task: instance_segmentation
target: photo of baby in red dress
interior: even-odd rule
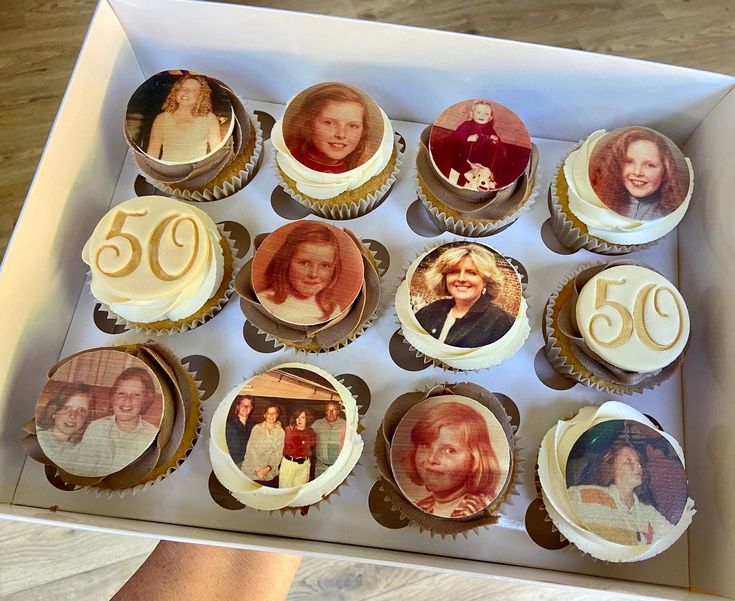
[[[450,107],[442,113],[432,126],[429,143],[431,157],[437,169],[447,181],[457,187],[482,192],[489,192],[505,188],[517,180],[527,168],[531,153],[531,144],[528,132],[521,120],[511,111],[500,104],[484,99],[474,99],[461,102]]]

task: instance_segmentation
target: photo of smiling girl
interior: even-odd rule
[[[690,173],[685,157],[673,142],[658,132],[644,127],[626,127],[609,133],[600,139],[590,155],[589,168],[589,178],[593,189],[603,203],[609,208],[620,215],[638,221],[644,221],[662,218],[676,210],[686,198],[690,185]]]
[[[470,517],[483,510],[497,498],[507,478],[510,466],[510,447],[500,424],[490,411],[478,403],[460,396],[447,395],[423,401],[407,412],[394,434],[391,449],[391,459],[398,486],[411,503],[426,513],[446,518],[459,519]]]
[[[350,237],[341,230],[331,225],[314,221],[303,221],[286,225],[269,235],[258,249],[253,260],[252,275],[253,287],[258,299],[266,310],[276,317],[293,324],[304,325],[313,325],[334,319],[343,313],[352,303],[361,289],[363,278],[362,256]]]
[[[63,469],[72,473],[78,473],[81,468],[83,472],[84,457],[80,455],[80,442],[92,418],[95,404],[94,388],[85,384],[67,383],[61,386],[40,412],[36,420],[36,434],[40,445],[46,456]]]
[[[284,117],[283,134],[287,147],[295,159],[310,169],[324,173],[343,173],[359,166],[375,154],[381,143],[384,125],[379,108],[370,97],[356,89],[341,83],[324,83],[309,88],[292,100]]]
[[[113,473],[135,461],[151,444],[158,433],[158,425],[153,425],[143,417],[148,411],[161,393],[149,369],[141,366],[133,366],[126,369],[116,378],[109,395],[109,399],[111,414],[94,421],[88,427],[80,444],[91,458],[96,452],[98,456],[96,462],[101,472]],[[159,425],[162,413],[159,409],[157,419]]]

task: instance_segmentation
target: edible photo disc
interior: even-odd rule
[[[153,444],[161,426],[163,411],[163,393],[154,372],[140,359],[127,353],[113,350],[97,350],[73,356],[56,370],[44,387],[37,401],[35,410],[36,432],[40,446],[48,458],[64,471],[78,476],[99,477],[114,473],[134,462]]]
[[[501,425],[492,412],[472,399],[456,395],[442,395],[424,400],[407,411],[393,434],[390,451],[391,467],[397,484],[404,495],[414,506],[428,514],[451,519],[469,519],[492,504],[504,488],[510,469],[510,445]]]
[[[234,111],[228,93],[218,81],[203,75],[188,71],[174,70],[161,72],[148,79],[135,90],[127,105],[125,128],[128,140],[143,153],[162,164],[171,165],[187,164],[203,160],[218,151],[231,137],[234,126]]]
[[[384,132],[384,122],[382,112],[373,99],[357,88],[339,82],[328,82],[313,86],[303,91],[290,100],[283,119],[283,134],[286,145],[294,158],[308,168],[324,173],[343,173],[357,168],[374,156],[380,147]]]
[[[490,192],[500,190],[516,182],[526,170],[531,156],[531,141],[527,128],[515,113],[499,103],[485,99],[470,99],[455,104],[444,110],[431,127],[429,141],[429,152],[433,165],[442,178],[454,187],[483,192]]]
[[[257,249],[252,264],[252,285],[257,298],[268,312],[287,323],[299,325],[313,325],[335,319],[347,311],[355,300],[363,284],[364,275],[362,257],[358,248],[348,234],[333,225],[317,221],[303,220],[284,225],[270,234]]]
[[[464,348],[475,348],[492,344],[504,336],[512,327],[520,310],[522,295],[521,282],[514,268],[500,253],[484,245],[473,242],[453,242],[435,248],[422,259],[410,279],[409,288],[411,307],[419,323],[430,335],[447,345]]]

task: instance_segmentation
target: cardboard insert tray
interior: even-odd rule
[[[735,211],[728,197],[735,175],[726,167],[735,145],[726,127],[735,115],[734,78],[685,69],[504,41],[269,10],[182,1],[101,0],[0,273],[2,321],[3,372],[0,376],[0,511],[6,517],[237,546],[280,549],[431,568],[685,598],[691,589],[735,597],[735,579],[726,562],[735,552],[735,512],[727,496],[733,489],[733,403],[734,319],[727,311],[733,291],[729,224]],[[344,223],[361,237],[379,242],[390,257],[379,318],[363,337],[343,350],[323,356],[297,357],[337,374],[359,376],[371,393],[363,419],[366,451],[350,479],[332,496],[304,516],[225,509],[215,503],[209,489],[208,424],[217,402],[240,380],[267,367],[295,358],[291,352],[262,353],[250,347],[243,337],[243,318],[235,301],[203,328],[164,339],[180,356],[205,355],[217,365],[220,378],[215,392],[205,403],[205,431],[186,463],[170,478],[135,496],[106,498],[85,492],[61,492],[48,483],[41,465],[25,459],[18,443],[21,424],[32,415],[35,398],[45,381],[45,367],[78,349],[144,339],[132,333],[110,334],[98,329],[80,250],[90,231],[109,207],[135,195],[136,173],[121,133],[125,105],[132,90],[149,75],[168,68],[189,68],[227,81],[256,110],[278,119],[288,98],[316,81],[343,80],[367,90],[383,108],[406,143],[404,166],[389,199],[372,214]],[[606,565],[583,556],[570,546],[555,551],[538,546],[526,530],[526,513],[536,495],[532,471],[539,441],[550,425],[586,404],[603,402],[608,396],[577,386],[565,391],[549,388],[536,373],[535,358],[543,343],[540,326],[544,302],[558,281],[580,264],[604,260],[585,251],[565,256],[547,247],[541,234],[546,220],[545,192],[558,160],[592,130],[634,124],[654,126],[682,145],[695,166],[696,190],[690,213],[677,231],[653,248],[635,255],[678,283],[692,314],[692,342],[681,375],[657,389],[625,400],[656,419],[685,445],[691,493],[699,512],[688,535],[660,557],[635,565]],[[413,183],[413,160],[422,127],[458,99],[487,96],[514,109],[526,123],[541,152],[539,198],[514,226],[484,241],[519,261],[527,271],[531,336],[518,354],[499,367],[462,376],[431,368],[415,372],[398,366],[388,349],[397,327],[391,305],[393,293],[409,262],[427,246],[456,238],[450,234],[436,235],[421,218]],[[455,539],[434,538],[412,526],[390,530],[375,520],[368,501],[378,473],[369,449],[385,409],[395,396],[428,383],[469,380],[511,397],[520,410],[518,483],[498,525]],[[217,221],[239,221],[252,236],[284,224],[287,206],[276,191],[271,144],[266,144],[263,167],[251,184],[233,197],[202,206]],[[481,66],[464,57],[485,56]]]

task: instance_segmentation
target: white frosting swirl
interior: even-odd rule
[[[343,173],[323,173],[307,167],[295,159],[286,145],[282,129],[283,119],[278,120],[273,126],[271,134],[271,140],[276,152],[276,160],[280,168],[285,174],[296,182],[297,189],[304,194],[315,199],[322,200],[333,198],[344,192],[355,189],[383,171],[390,161],[394,147],[394,133],[390,122],[386,114],[378,106],[383,120],[383,136],[380,146],[373,156],[357,167]]]
[[[694,185],[693,169],[689,159],[685,158],[689,173],[689,188],[682,204],[674,211],[658,219],[639,221],[617,214],[603,203],[592,187],[589,177],[589,160],[593,150],[601,138],[606,134],[606,130],[598,130],[591,134],[579,148],[571,152],[564,161],[563,170],[569,189],[569,208],[574,215],[587,226],[590,235],[614,244],[641,244],[654,241],[664,236],[676,227],[688,209]]]
[[[538,457],[538,472],[544,503],[548,513],[560,533],[581,550],[599,559],[614,562],[628,562],[644,560],[659,554],[670,546],[685,532],[695,513],[693,500],[689,498],[679,521],[666,535],[652,544],[625,545],[607,540],[583,526],[575,511],[567,489],[566,480],[567,459],[574,445],[582,434],[597,424],[612,420],[633,420],[655,429],[655,425],[641,413],[626,404],[615,401],[609,401],[598,407],[593,406],[582,408],[572,420],[560,421],[547,432],[542,441]],[[667,433],[657,430],[672,446],[684,467],[684,452],[677,441]]]
[[[301,507],[317,503],[339,486],[347,477],[357,463],[363,448],[363,440],[357,432],[358,424],[358,414],[355,400],[348,389],[327,372],[314,366],[298,363],[285,363],[271,369],[284,369],[293,368],[311,371],[323,377],[332,385],[339,395],[345,413],[346,423],[346,432],[343,446],[335,463],[327,468],[323,474],[301,486],[286,488],[272,488],[263,486],[248,478],[233,461],[229,453],[226,440],[226,425],[229,409],[244,385],[237,385],[222,401],[213,415],[210,432],[209,454],[214,473],[222,485],[230,491],[233,497],[249,507],[262,510],[275,510],[287,507]]]
[[[486,346],[471,348],[454,347],[441,342],[425,330],[416,317],[411,306],[409,284],[413,275],[423,258],[435,249],[432,249],[420,255],[410,266],[403,282],[399,285],[395,298],[395,309],[402,327],[403,336],[409,344],[425,355],[440,361],[451,368],[463,370],[474,370],[496,365],[509,358],[519,350],[531,332],[527,316],[527,303],[524,297],[521,298],[519,309],[512,326],[500,339]]]
[[[102,218],[82,250],[82,259],[90,266],[91,276],[90,288],[93,295],[118,315],[131,322],[149,323],[166,319],[176,321],[193,315],[215,294],[222,281],[224,270],[224,257],[221,245],[221,236],[216,225],[204,211],[177,200],[160,196],[145,196],[123,202],[112,209]],[[117,276],[118,271],[130,272]]]

